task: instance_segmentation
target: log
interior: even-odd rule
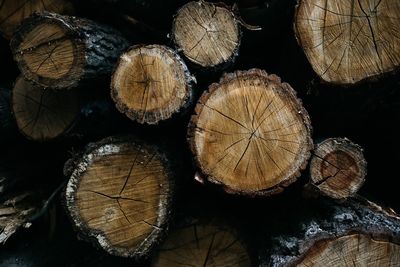
[[[39,12],[46,11],[63,14],[73,14],[73,6],[70,1],[66,0],[33,0],[29,1],[21,0],[3,0],[0,4],[0,32],[6,39],[10,39],[14,31],[19,25],[22,21],[34,13]]]
[[[196,80],[190,74],[188,69],[180,57],[171,49],[165,46],[155,45],[137,45],[132,47],[125,53],[121,56],[113,75],[111,85],[111,95],[119,111],[124,114],[132,120],[144,124],[156,124],[161,121],[169,119],[174,115],[186,110],[192,101],[193,94],[191,84]]]
[[[251,195],[268,195],[281,192],[285,187],[294,182],[299,175],[301,170],[306,167],[312,145],[310,119],[300,100],[296,96],[295,91],[286,83],[282,83],[277,75],[269,75],[264,71],[257,69],[246,71],[238,71],[223,76],[219,83],[212,84],[207,91],[203,93],[196,106],[195,113],[192,117],[188,129],[188,140],[198,168],[208,181],[222,186],[226,191]]]
[[[44,12],[46,13],[36,14],[27,19],[13,36],[10,45],[15,59],[21,72],[25,78],[36,83],[41,86],[56,89],[67,89],[77,87],[82,80],[103,78],[111,74],[113,67],[122,51],[128,46],[128,42],[115,30],[107,26],[101,25],[89,20],[75,17],[64,16],[53,13]]]
[[[53,90],[49,88],[46,89],[40,86],[33,85],[20,76],[16,82],[12,92],[12,108],[16,121],[19,130],[26,138],[37,141],[47,141],[65,134],[72,126],[79,114],[80,110],[79,98],[76,90]]]
[[[211,3],[201,0],[187,3],[178,10],[173,22],[172,31],[172,38],[177,48],[182,51],[183,55],[191,62],[195,65],[205,68],[224,68],[232,64],[238,55],[241,37],[241,30],[233,12],[229,7],[223,4]]]
[[[172,267],[185,266],[233,266],[248,267],[253,266],[251,260],[248,250],[242,239],[238,237],[237,231],[230,227],[221,223],[193,221],[192,223],[176,229],[171,233],[159,249],[152,261],[151,266],[154,267],[168,266]]]
[[[400,64],[400,37],[398,33],[400,29],[399,19],[400,7],[400,2],[396,0],[385,0],[373,2],[367,0],[351,1],[341,1],[300,0],[296,9],[294,27],[299,44],[303,49],[314,70],[324,81],[337,84],[351,84],[398,69]]]
[[[65,171],[66,176],[70,176],[65,195],[66,207],[73,223],[80,235],[111,254],[119,256],[139,258],[148,256],[150,252],[161,239],[167,228],[171,210],[171,199],[173,187],[169,164],[164,154],[155,147],[131,137],[109,137],[97,143],[88,145],[83,155],[78,159],[72,160],[66,164]]]
[[[268,247],[261,250],[260,255],[261,261],[260,266],[350,266],[398,266],[400,262],[400,218],[392,213],[384,210],[375,204],[365,200],[349,199],[340,205],[330,200],[324,199],[314,208],[311,217],[301,216],[291,222],[292,226],[290,230],[274,236],[267,245]]]
[[[344,199],[356,194],[363,184],[365,180],[365,176],[367,172],[367,163],[364,157],[362,148],[359,145],[355,144],[346,138],[329,138],[317,144],[314,153],[311,158],[310,163],[310,179],[309,186],[316,189],[323,195],[336,199]]]

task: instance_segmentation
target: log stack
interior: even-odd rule
[[[0,31],[4,42],[9,42],[9,48],[0,47],[2,54],[14,59],[13,67],[0,80],[0,242],[12,247],[33,236],[49,247],[54,239],[64,240],[76,258],[85,253],[84,261],[66,260],[68,254],[47,261],[48,265],[80,265],[89,258],[95,259],[90,265],[95,265],[164,266],[400,266],[400,218],[395,212],[369,201],[364,197],[383,202],[388,185],[377,174],[381,168],[390,168],[385,160],[398,154],[380,154],[382,161],[377,161],[374,149],[383,139],[369,136],[367,131],[347,124],[340,129],[327,118],[323,108],[330,100],[307,92],[308,87],[342,97],[344,104],[354,105],[346,95],[350,91],[378,107],[400,103],[395,93],[387,97],[368,95],[372,88],[396,91],[400,83],[396,71],[400,64],[400,4],[398,0],[321,1],[317,0],[283,1],[240,1],[234,4],[199,1],[92,0],[85,2],[60,0],[26,1],[0,0]],[[261,22],[264,30],[256,32],[242,32],[242,28],[259,29],[248,25]],[[359,118],[361,114],[349,114],[343,121]],[[292,21],[283,22],[289,15],[294,17],[294,32]],[[266,21],[279,21],[283,25],[272,25]],[[369,181],[382,186],[375,189]],[[28,231],[16,231],[32,225]],[[334,111],[330,118],[343,113]]]

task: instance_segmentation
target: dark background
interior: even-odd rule
[[[256,1],[239,1],[240,15],[249,24],[262,26],[263,31],[249,31],[243,28],[243,37],[239,56],[234,66],[226,71],[260,68],[279,76],[296,90],[312,120],[314,140],[330,137],[347,137],[364,148],[368,167],[366,181],[360,192],[363,197],[400,211],[400,204],[397,185],[400,143],[397,139],[400,110],[400,75],[394,73],[350,87],[334,86],[323,83],[315,74],[296,41],[293,30],[294,0]],[[307,171],[303,172],[303,177],[280,195],[264,199],[248,199],[236,196],[229,196],[211,187],[202,186],[193,182],[194,171],[185,139],[189,113],[169,123],[163,123],[156,127],[145,127],[136,125],[117,112],[110,101],[108,83],[87,85],[110,105],[110,114],[90,122],[93,130],[79,137],[63,138],[48,143],[38,144],[25,140],[16,130],[0,133],[0,168],[17,169],[28,176],[32,185],[48,195],[66,179],[62,172],[63,164],[75,151],[79,151],[88,142],[96,141],[111,134],[134,133],[164,146],[177,163],[178,185],[175,210],[175,221],[188,216],[220,217],[236,223],[239,228],[243,228],[251,245],[257,246],[257,238],[251,234],[261,230],[261,236],[270,234],[264,225],[278,217],[277,213],[305,212],[310,207],[300,199],[303,184],[307,181]],[[22,229],[0,248],[0,266],[114,266],[118,264],[133,266],[144,264],[110,256],[86,242],[78,240],[61,204],[62,199],[58,196],[47,212],[28,229]],[[132,5],[116,4],[109,1],[94,5],[89,1],[77,4],[78,15],[109,24],[121,30],[132,43],[156,43],[173,46],[168,37],[174,12],[186,1],[149,1],[145,4]],[[0,87],[11,88],[18,74],[6,40],[0,38]],[[210,84],[219,80],[222,72],[206,73],[191,67],[191,72],[199,79],[195,90],[199,95]],[[125,15],[131,16],[147,25],[133,25],[125,20]]]

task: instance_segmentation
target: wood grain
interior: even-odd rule
[[[361,234],[353,234],[329,240],[323,240],[317,243],[307,252],[305,257],[297,266],[301,267],[310,266],[320,267],[327,266],[339,267],[344,266],[391,266],[389,267],[399,266],[400,262],[400,245],[388,242],[376,240],[367,235]]]
[[[246,267],[252,266],[248,252],[232,229],[225,229],[222,227],[210,224],[200,224],[194,223],[193,225],[178,229],[171,233],[159,250],[152,263],[152,267],[161,267],[165,266],[176,267],[190,266],[195,267],[215,267],[219,266]]]
[[[183,54],[192,62],[203,67],[214,67],[232,61],[238,52],[241,32],[238,24],[232,11],[225,6],[202,1],[188,3],[179,9],[173,23],[172,36],[178,48],[182,50]]]
[[[71,2],[66,0],[0,0],[0,31],[6,39],[10,39],[14,31],[24,19],[36,12],[46,11],[59,13],[62,14],[69,14],[73,13],[73,7]]]
[[[66,194],[67,207],[76,226],[84,236],[96,238],[95,243],[110,253],[120,256],[140,257],[146,254],[155,244],[163,233],[169,213],[171,182],[169,176],[169,172],[165,157],[155,148],[142,142],[122,140],[114,138],[101,141],[89,150],[75,167],[68,184]]]
[[[189,128],[189,141],[198,166],[203,173],[207,176],[209,181],[220,184],[229,191],[250,194],[265,194],[282,191],[282,187],[293,182],[307,163],[312,143],[310,136],[310,123],[307,113],[301,105],[300,101],[296,98],[294,90],[287,83],[282,83],[278,77],[257,69],[248,71],[236,72],[224,76],[218,84],[212,84],[207,92],[202,95],[196,107],[196,113],[192,118]]]
[[[20,76],[16,82],[12,92],[12,110],[17,123],[18,128],[23,135],[29,139],[37,141],[47,141],[55,138],[66,132],[74,122],[80,111],[80,107],[77,93],[75,90],[61,91],[57,91],[49,89],[45,89],[39,86],[35,86],[30,83]]]
[[[362,148],[349,140],[344,138],[328,138],[317,145],[314,154],[311,159],[310,164],[310,168],[311,184],[315,186],[323,194],[333,198],[340,199],[346,198],[355,194],[360,189],[364,182],[367,171],[367,163],[364,157]]]
[[[397,69],[400,64],[400,16],[400,2],[396,0],[341,0],[337,1],[319,0],[301,0],[298,5],[295,17],[295,29],[297,38],[313,68],[324,81],[341,84],[350,84]]]
[[[120,58],[119,62],[113,75],[111,86],[111,94],[119,110],[124,113],[131,119],[140,123],[156,124],[160,121],[168,119],[188,106],[192,98],[192,93],[191,84],[194,79],[190,74],[185,64],[177,54],[171,49],[165,46],[155,45],[139,45],[132,47],[125,53]]]

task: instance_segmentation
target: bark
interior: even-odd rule
[[[366,264],[396,266],[400,261],[398,256],[400,236],[400,221],[398,216],[389,210],[385,210],[373,203],[361,198],[351,198],[342,204],[326,199],[319,200],[318,203],[314,203],[312,212],[296,213],[288,216],[292,227],[285,229],[281,227],[279,232],[274,235],[264,243],[265,248],[260,250],[260,266],[305,266],[311,259],[314,266],[343,266],[347,264],[353,264],[362,266]],[[315,255],[324,256],[319,258]],[[382,251],[383,247],[387,249]]]
[[[203,94],[198,102],[188,128],[188,140],[199,171],[208,181],[219,185],[229,192],[252,195],[268,195],[281,192],[285,187],[294,182],[306,166],[312,146],[310,121],[307,113],[294,91],[287,83],[282,83],[277,75],[269,75],[261,70],[254,69],[247,71],[239,71],[223,76],[219,83],[214,83]]]
[[[71,159],[65,166],[65,175],[70,177],[65,193],[66,207],[71,218],[73,224],[83,238],[93,242],[97,246],[102,248],[109,253],[118,256],[139,258],[148,257],[153,248],[159,243],[168,227],[168,222],[170,217],[173,188],[169,163],[163,154],[157,148],[131,137],[110,137],[97,143],[88,145],[85,151],[81,157]]]
[[[363,150],[359,145],[355,144],[346,138],[329,138],[316,145],[316,148],[310,162],[310,180],[307,186],[310,190],[315,190],[323,195],[337,199],[344,199],[349,197],[355,195],[364,183],[367,170],[367,163],[363,155]]]
[[[189,71],[182,59],[171,49],[165,46],[155,45],[137,45],[132,47],[125,53],[121,56],[113,75],[111,85],[111,95],[119,111],[124,114],[132,120],[144,124],[157,124],[161,121],[169,119],[175,115],[186,112],[189,106],[193,101],[193,92],[192,85],[195,81],[194,77],[190,75]]]
[[[104,76],[110,75],[113,68],[119,56],[128,45],[128,41],[115,30],[107,26],[98,24],[96,22],[81,18],[64,16],[48,12],[40,14],[36,14],[25,21],[14,35],[10,44],[15,59],[21,72],[25,78],[43,87],[50,87],[54,89],[67,89],[76,87],[84,80],[104,79]]]

